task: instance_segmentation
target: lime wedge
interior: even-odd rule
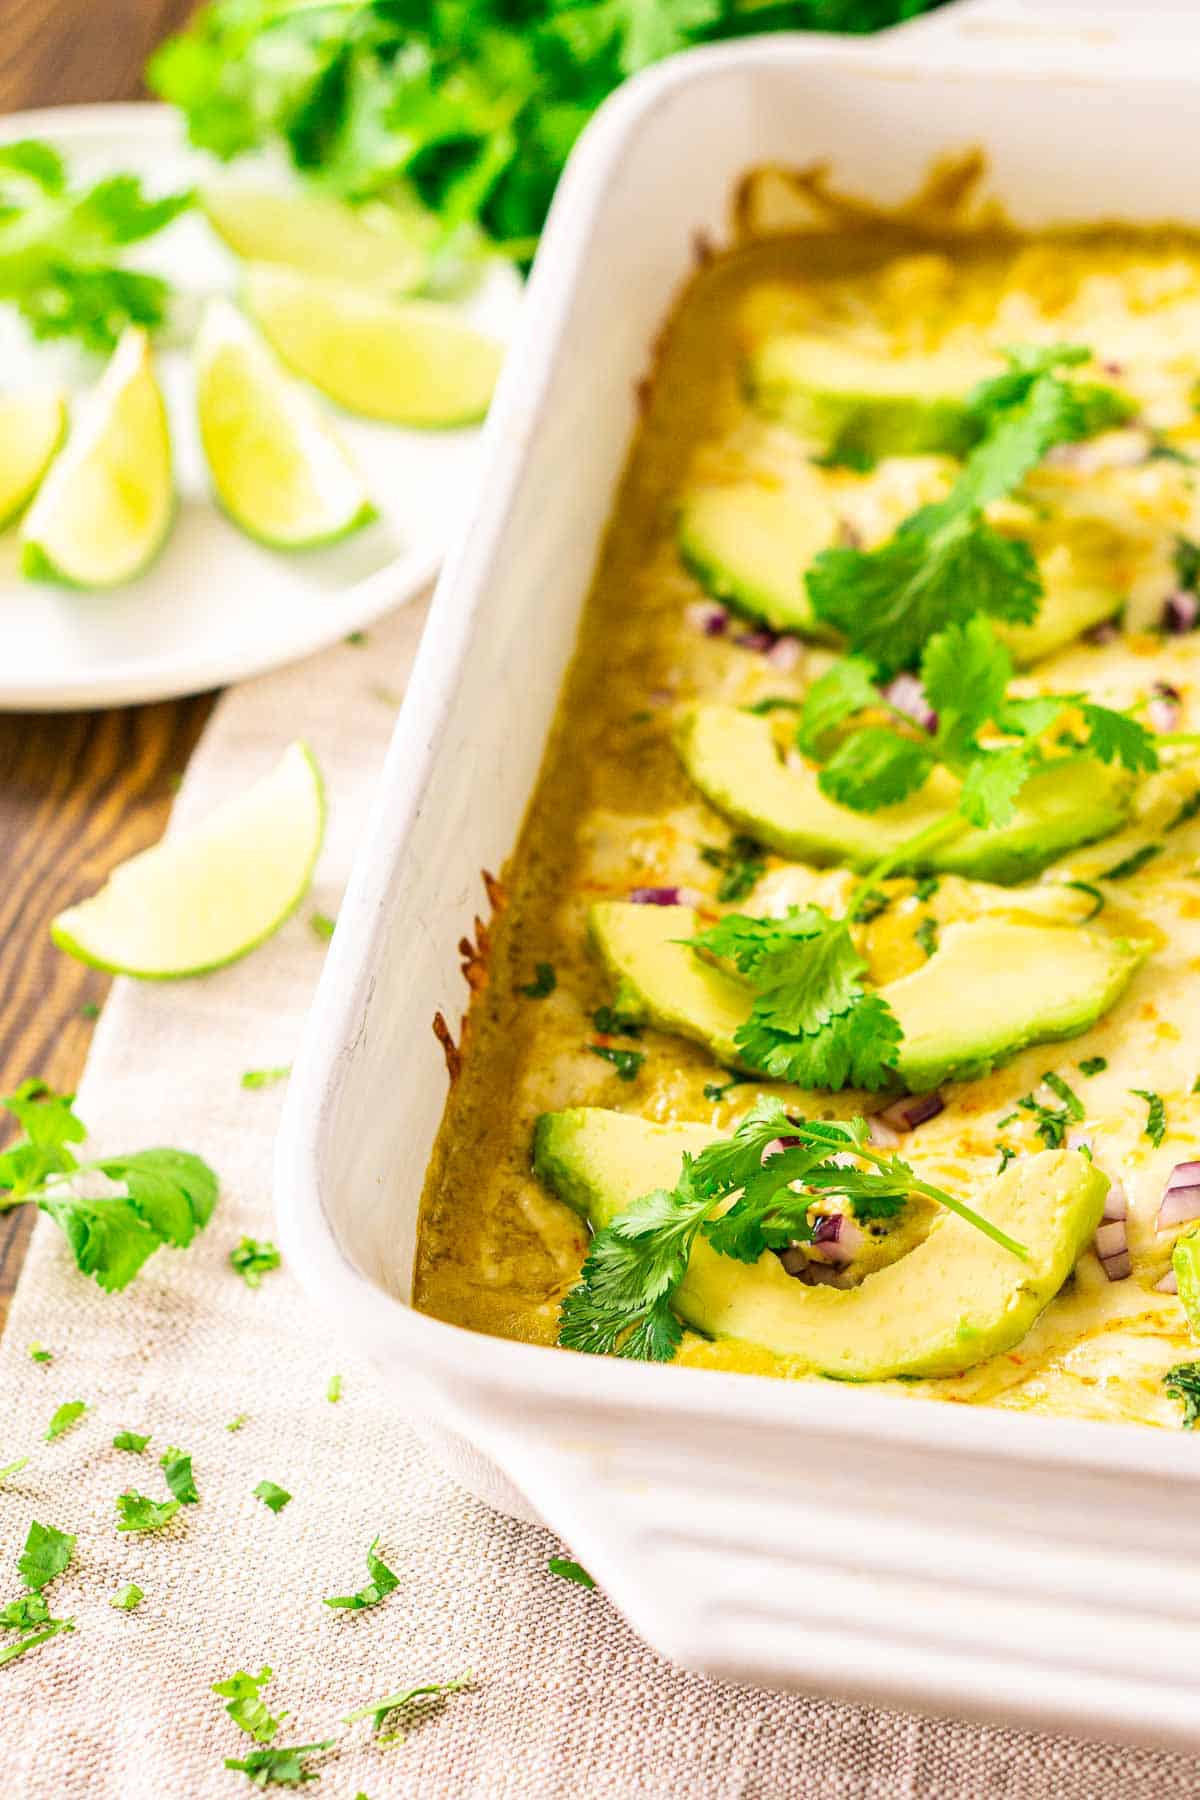
[[[474,423],[486,413],[502,358],[502,346],[468,326],[452,308],[432,301],[393,302],[376,291],[302,276],[284,268],[260,263],[248,269],[245,297],[250,311],[285,362],[350,412],[393,423],[424,427],[449,427]]]
[[[328,543],[346,536],[376,516],[356,468],[310,398],[286,373],[243,315],[225,300],[209,305],[194,352],[200,434],[218,500],[235,523],[252,536],[276,548],[299,549]]]
[[[57,946],[90,965],[151,980],[200,974],[238,959],[271,935],[295,908],[307,890],[323,836],[325,809],[320,773],[308,747],[298,742],[289,747],[271,773],[192,828],[118,865],[99,894],[57,915],[50,932]]]
[[[106,587],[127,581],[147,567],[164,543],[173,513],[170,440],[165,409],[154,374],[147,336],[139,327],[126,330],[64,448],[54,460],[22,527],[23,569],[28,576],[86,587]]]
[[[429,236],[429,222],[414,205],[408,216],[389,204],[375,201],[354,207],[328,194],[224,184],[204,190],[200,203],[211,226],[235,254],[243,259],[288,266],[311,274],[403,292],[420,285],[427,272],[427,257],[420,238]]]
[[[0,398],[0,530],[13,523],[30,501],[65,436],[67,424],[67,410],[63,394],[57,390],[33,390]]]

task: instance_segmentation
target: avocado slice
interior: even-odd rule
[[[774,629],[798,632],[809,638],[834,642],[838,636],[816,618],[809,604],[804,574],[817,555],[835,541],[838,523],[833,507],[823,496],[768,488],[752,481],[696,489],[685,496],[679,515],[677,541],[681,560],[711,595]]]
[[[914,971],[878,988],[903,1030],[896,1077],[911,1092],[929,1091],[948,1080],[975,1079],[1030,1045],[1074,1037],[1088,1029],[1111,1008],[1150,949],[1147,942],[1114,938],[1094,930],[1028,923],[992,916],[946,925],[934,955]],[[702,927],[692,907],[650,907],[627,902],[599,902],[589,909],[589,929],[594,943],[616,985],[614,1007],[621,1015],[706,1045],[721,1064],[754,1072],[735,1045],[735,1033],[751,1011],[752,990],[742,978],[707,960],[683,942]]]
[[[816,441],[840,460],[870,463],[884,456],[938,453],[962,456],[978,438],[978,427],[966,405],[964,395],[993,368],[992,362],[948,352],[901,357],[872,354],[831,336],[788,331],[770,336],[747,357],[743,373],[748,395],[757,409]]]
[[[701,1235],[673,1304],[684,1322],[707,1336],[737,1338],[799,1360],[821,1375],[855,1381],[954,1374],[1016,1346],[1061,1287],[1100,1222],[1110,1181],[1088,1159],[1072,1151],[1046,1151],[1016,1159],[977,1202],[983,1215],[1029,1249],[1029,1261],[1020,1261],[955,1214],[943,1213],[922,1243],[851,1288],[809,1287],[788,1276],[773,1252],[748,1265],[716,1254]],[[541,1116],[535,1131],[533,1168],[546,1185],[600,1230],[644,1193],[676,1185],[684,1152],[695,1154],[715,1138],[711,1128],[697,1125],[661,1125],[605,1109],[580,1108]]]
[[[940,766],[917,793],[900,804],[863,815],[830,800],[819,790],[817,766],[795,757],[783,762],[770,719],[714,702],[687,709],[677,725],[676,744],[687,773],[713,806],[781,855],[818,864],[845,863],[865,870],[956,806],[960,784]],[[1010,824],[985,830],[968,826],[910,865],[910,872],[942,871],[1006,885],[1030,878],[1067,851],[1110,834],[1125,822],[1133,795],[1133,780],[1123,771],[1088,758],[1064,758],[1025,784]]]
[[[1124,604],[1128,594],[1099,575],[1084,573],[1054,557],[1038,561],[1043,591],[1037,615],[1031,624],[994,623],[995,634],[1008,648],[1016,665],[1025,668],[1060,650],[1096,626],[1114,617]]]

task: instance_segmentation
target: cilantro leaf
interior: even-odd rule
[[[124,1532],[140,1532],[155,1531],[165,1527],[180,1509],[180,1501],[174,1498],[164,1502],[156,1501],[129,1490],[118,1496],[116,1503],[119,1516],[117,1530]]]
[[[130,1453],[142,1454],[152,1439],[149,1434],[143,1435],[127,1430],[120,1430],[113,1438],[113,1447]]]
[[[723,872],[716,898],[722,902],[734,902],[745,897],[755,886],[765,872],[766,864],[762,846],[754,839],[744,834],[735,834],[727,847],[705,846],[700,850],[701,860]]]
[[[236,1724],[257,1742],[266,1743],[274,1736],[288,1713],[273,1715],[261,1695],[261,1690],[271,1681],[272,1669],[264,1665],[256,1676],[244,1670],[238,1670],[230,1677],[211,1684],[211,1691],[227,1700],[226,1711]]]
[[[160,1458],[160,1466],[163,1470],[166,1483],[177,1501],[183,1504],[198,1504],[199,1497],[194,1481],[191,1455],[173,1446],[169,1446]]]
[[[318,1779],[317,1775],[304,1767],[303,1758],[330,1749],[336,1740],[330,1739],[308,1744],[284,1747],[266,1747],[255,1750],[242,1759],[228,1758],[224,1759],[224,1768],[246,1773],[253,1785],[264,1789],[268,1784],[299,1785]]]
[[[331,1377],[327,1388],[326,1397],[330,1403],[336,1403],[341,1400],[343,1391],[343,1378],[341,1374],[336,1374]]]
[[[229,1263],[251,1289],[260,1286],[263,1274],[280,1267],[282,1259],[278,1248],[269,1240],[259,1240],[244,1235],[230,1253]]]
[[[1104,880],[1122,879],[1136,874],[1150,861],[1162,852],[1163,847],[1162,843],[1146,843],[1111,867],[1100,872],[1099,879]]]
[[[1014,746],[980,753],[967,766],[959,799],[959,810],[968,822],[980,828],[1006,825],[1013,816],[1016,801],[1030,775],[1038,765],[1037,753],[1027,746]]]
[[[1085,1109],[1077,1095],[1064,1078],[1051,1071],[1042,1073],[1041,1081],[1043,1085],[1048,1088],[1062,1101],[1068,1118],[1075,1123],[1082,1122],[1085,1116]]]
[[[625,1082],[632,1082],[638,1075],[645,1060],[645,1052],[631,1049],[589,1043],[588,1048],[591,1053],[612,1064],[619,1079]]]
[[[62,1403],[54,1412],[44,1435],[45,1441],[53,1441],[65,1432],[89,1410],[88,1404],[81,1400]]]
[[[276,1514],[283,1510],[292,1498],[291,1494],[269,1479],[262,1479],[253,1490],[254,1495],[259,1498]]]
[[[240,1084],[244,1089],[253,1090],[273,1085],[288,1078],[291,1072],[291,1065],[278,1065],[260,1069],[245,1070],[240,1079]]]
[[[110,1597],[109,1605],[116,1609],[126,1611],[132,1611],[140,1605],[144,1597],[144,1592],[137,1584],[130,1582],[120,1589],[117,1593]]]
[[[987,619],[977,615],[939,631],[926,643],[921,661],[921,680],[927,701],[938,717],[937,736],[941,758],[952,765],[976,753],[979,730],[999,716],[1013,672],[1012,656],[998,638]]]
[[[798,747],[812,756],[820,754],[825,740],[834,728],[857,713],[882,704],[882,696],[876,681],[877,671],[874,663],[863,657],[850,655],[840,658],[808,687],[796,736]]]
[[[1158,768],[1159,761],[1153,733],[1129,715],[1085,700],[1080,705],[1087,733],[1087,746],[1091,754],[1106,763],[1116,762],[1132,772],[1149,772]]]
[[[32,1361],[39,1364],[51,1364],[54,1359],[53,1353],[37,1342],[33,1342],[29,1347],[29,1354]]]
[[[72,1619],[51,1619],[41,1629],[12,1643],[0,1648],[0,1667],[15,1660],[41,1644],[62,1633],[73,1632],[75,1627]]]
[[[1091,1077],[1107,1069],[1108,1063],[1105,1057],[1098,1055],[1081,1060],[1079,1067],[1081,1073],[1086,1077]]]
[[[40,1592],[30,1592],[0,1608],[0,1628],[26,1630],[49,1621],[50,1616],[48,1604]]]
[[[1132,1089],[1132,1093],[1147,1102],[1148,1113],[1143,1135],[1147,1137],[1156,1148],[1162,1143],[1167,1131],[1167,1122],[1164,1102],[1159,1094],[1150,1090]]]
[[[320,911],[312,913],[310,920],[310,925],[315,935],[325,941],[331,940],[336,926],[336,919]]]
[[[76,1542],[75,1535],[63,1533],[34,1521],[30,1526],[24,1548],[17,1562],[18,1573],[29,1589],[39,1591],[69,1566]]]
[[[818,780],[821,791],[834,801],[855,810],[869,812],[901,802],[924,786],[936,762],[930,746],[885,727],[867,726],[846,736],[820,771]]]
[[[1186,1429],[1195,1429],[1200,1423],[1200,1360],[1174,1365],[1163,1374],[1163,1384],[1167,1394],[1180,1401],[1183,1407],[1182,1426]]]
[[[545,998],[555,990],[557,983],[556,972],[549,962],[538,962],[535,966],[535,978],[530,982],[519,987],[518,991],[527,997],[533,999]]]
[[[323,1603],[334,1609],[353,1610],[362,1610],[373,1606],[393,1591],[399,1584],[399,1579],[382,1561],[376,1553],[378,1535],[369,1546],[366,1557],[370,1581],[363,1588],[352,1594],[325,1598]]]
[[[464,1675],[441,1682],[432,1682],[415,1685],[385,1696],[356,1709],[342,1719],[344,1724],[353,1724],[364,1718],[372,1718],[376,1742],[386,1744],[404,1741],[405,1733],[398,1729],[385,1734],[383,1728],[390,1714],[398,1711],[410,1712],[417,1701],[436,1702],[448,1695],[468,1688],[472,1680],[472,1674],[468,1670]]]
[[[548,1572],[555,1576],[588,1589],[595,1589],[596,1585],[595,1581],[579,1563],[564,1557],[550,1557],[547,1564]]]
[[[168,289],[161,277],[120,266],[123,248],[158,232],[192,202],[188,192],[153,200],[145,195],[137,178],[130,175],[111,175],[86,188],[70,189],[62,159],[47,145],[29,139],[0,149],[0,299],[17,305],[37,338],[75,336],[90,350],[107,353],[128,324],[155,326],[165,317]]]

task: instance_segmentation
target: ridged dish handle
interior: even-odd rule
[[[1197,1748],[1200,1714],[1200,1549],[1180,1527],[1178,1487],[1116,1468],[1065,1466],[1061,1455],[1015,1462],[994,1449],[944,1457],[900,1440],[815,1427],[799,1401],[795,1422],[775,1435],[697,1415],[600,1411],[573,1425],[534,1402],[520,1420],[475,1416],[465,1424],[640,1634],[667,1658],[715,1677],[904,1707],[927,1707],[930,1693],[949,1714],[1091,1731],[1096,1737]]]

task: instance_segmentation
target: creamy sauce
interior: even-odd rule
[[[745,345],[770,329],[843,330],[880,351],[985,350],[1024,340],[1086,342],[1140,405],[1138,425],[1091,444],[1077,464],[1042,468],[1003,515],[1043,551],[1081,531],[1118,567],[1129,594],[1124,635],[1104,646],[1081,642],[1022,676],[1017,692],[1083,690],[1124,707],[1166,680],[1182,693],[1180,729],[1200,730],[1200,636],[1165,638],[1152,628],[1170,588],[1176,534],[1200,537],[1200,468],[1147,454],[1147,430],[1200,457],[1200,425],[1191,400],[1200,367],[1200,244],[1185,234],[1104,234],[938,243],[872,220],[868,229],[777,242],[737,252],[701,270],[678,307],[663,344],[644,422],[624,478],[539,786],[505,882],[509,898],[495,925],[486,986],[473,999],[465,1065],[452,1093],[426,1188],[415,1271],[418,1307],[480,1331],[547,1344],[586,1247],[586,1226],[531,1176],[528,1151],[536,1115],[571,1105],[616,1107],[660,1121],[695,1120],[728,1132],[763,1091],[817,1117],[861,1111],[862,1095],[813,1096],[749,1081],[713,1101],[704,1086],[728,1080],[703,1049],[648,1029],[637,1044],[600,1037],[591,1015],[612,997],[585,939],[587,905],[638,886],[686,885],[716,914],[720,873],[701,854],[733,833],[688,782],[669,740],[673,708],[698,697],[744,704],[771,695],[799,696],[831,658],[812,646],[787,674],[727,638],[705,638],[687,618],[703,591],[679,563],[673,527],[680,494],[691,482],[746,478],[829,495],[859,542],[879,543],[912,508],[945,492],[957,466],[944,457],[888,458],[867,475],[817,467],[800,439],[747,407],[736,373]],[[1020,1152],[1041,1148],[1030,1116],[997,1126],[1048,1069],[1059,1072],[1082,1099],[1100,1162],[1128,1190],[1133,1277],[1111,1284],[1091,1250],[1022,1345],[956,1378],[889,1385],[953,1401],[1175,1425],[1180,1408],[1162,1393],[1161,1371],[1194,1351],[1180,1302],[1153,1289],[1168,1267],[1172,1236],[1156,1236],[1154,1219],[1170,1168],[1200,1151],[1200,1030],[1200,818],[1175,822],[1196,778],[1184,765],[1146,781],[1128,829],[1053,866],[1041,882],[1092,881],[1150,839],[1164,846],[1138,873],[1107,883],[1098,928],[1153,939],[1158,948],[1116,1007],[1085,1037],[1029,1050],[983,1080],[946,1090],[947,1110],[905,1139],[903,1153],[924,1177],[977,1199],[996,1170],[1001,1142]],[[885,980],[922,960],[913,935],[924,916],[971,904],[949,884],[928,904],[906,882],[868,937],[873,976]],[[791,895],[837,901],[847,877],[798,869],[768,854],[763,881],[738,909],[770,911]],[[795,1377],[808,1373],[757,1346],[687,1334],[679,1362]],[[588,1046],[610,1041],[647,1053],[636,1078],[627,1082]],[[1147,1106],[1131,1089],[1155,1089],[1166,1103],[1167,1136],[1157,1149],[1144,1134]],[[545,999],[522,995],[539,961],[553,964],[558,984]],[[1080,1062],[1106,1057],[1104,1072],[1085,1078]]]

